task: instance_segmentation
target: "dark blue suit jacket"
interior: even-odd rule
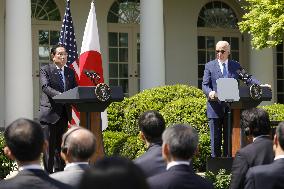
[[[3,189],[39,189],[37,188],[46,189],[71,189],[72,187],[68,185],[62,183],[49,177],[47,173],[42,170],[32,169],[28,169],[30,170],[23,170],[19,172],[16,176],[9,179],[0,181],[0,188]]]
[[[246,174],[249,168],[252,167],[259,165],[268,164],[272,162],[273,162],[274,156],[273,147],[273,143],[271,139],[268,137],[265,136],[258,138],[252,143],[242,148],[236,153],[235,158],[233,162],[232,169],[232,177],[230,187],[232,189],[243,189],[244,187],[244,183]]]
[[[162,156],[162,148],[161,144],[156,143],[152,143],[146,152],[138,158],[134,160],[134,163],[138,165],[144,172],[147,178],[148,177],[167,171],[166,170],[166,164]]]
[[[216,84],[217,79],[222,78],[223,78],[223,76],[220,68],[217,59],[214,60],[209,62],[205,65],[204,76],[203,75],[202,89],[205,94],[208,98],[210,92],[213,91],[218,92],[217,89],[217,82]],[[207,117],[210,118],[219,118],[224,116],[224,109],[225,103],[223,103],[219,101],[212,101],[208,100],[207,105]],[[235,61],[229,60],[228,63],[228,77],[230,78],[234,78],[238,80],[238,77],[237,70],[241,69],[241,67],[239,63]],[[260,84],[260,82],[253,78],[252,79],[249,84]]]
[[[67,112],[69,122],[70,121],[72,117],[71,108],[69,105],[60,104],[53,102],[55,101],[51,98],[59,94],[64,91],[61,91],[60,78],[59,73],[54,63],[50,63],[50,64],[42,66],[40,70],[40,84],[42,91],[40,102],[39,116],[39,120],[44,122],[47,123],[51,123],[53,124],[57,122],[61,116],[62,112],[66,110]],[[65,85],[66,91],[76,87],[77,85],[76,79],[75,77],[75,73],[72,69],[68,67],[64,67]]]
[[[177,165],[170,168],[170,169],[165,172],[151,177],[147,180],[149,184],[151,189],[213,189],[213,184],[198,175],[196,175],[191,167],[192,166],[184,165]]]
[[[284,160],[283,158],[281,159],[275,160],[270,164],[257,166],[250,168],[246,176],[245,185],[245,189],[284,189]]]

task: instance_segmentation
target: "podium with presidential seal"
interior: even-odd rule
[[[271,89],[267,86],[263,86],[255,84],[248,86],[239,86],[237,80],[233,78],[221,78],[217,80],[218,99],[223,102],[226,102],[229,108],[228,115],[228,151],[229,157],[233,157],[239,149],[247,143],[246,138],[242,134],[242,130],[240,126],[240,115],[242,109],[247,109],[258,106],[262,101],[270,101],[272,98],[272,93]]]
[[[95,162],[99,158],[103,157],[105,153],[104,152],[103,139],[102,134],[101,117],[100,112],[102,112],[113,102],[123,101],[124,97],[122,87],[119,86],[111,87],[103,83],[101,83],[94,86],[79,86],[74,88],[52,98],[57,103],[69,104],[73,106],[81,113],[80,118],[80,122],[81,120],[80,126],[86,127],[88,129],[93,132],[96,138],[96,151],[95,156],[91,160],[91,162]]]
[[[254,84],[249,86],[240,86],[237,80],[233,78],[221,78],[217,80],[218,101],[219,100],[226,103],[229,109],[227,117],[228,119],[227,123],[228,131],[228,157],[216,157],[207,159],[207,170],[217,174],[220,169],[224,169],[227,173],[231,173],[233,158],[238,150],[242,147],[250,142],[244,135],[242,129],[240,125],[241,112],[243,109],[247,109],[258,106],[262,101],[270,101],[272,97],[272,92],[269,86],[262,86]]]

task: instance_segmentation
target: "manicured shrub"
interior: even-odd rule
[[[135,135],[138,134],[139,128],[138,130],[137,120],[140,115],[147,110],[154,110],[161,111],[169,102],[177,100],[183,98],[190,98],[194,97],[199,98],[205,98],[205,96],[201,90],[195,87],[186,85],[169,85],[145,90],[129,98],[125,98],[122,102],[112,103],[108,108],[108,117],[110,128],[107,130],[118,131],[122,131],[131,135]]]
[[[126,157],[130,159],[134,159],[138,157],[143,154],[146,150],[146,146],[145,145],[138,135],[133,136],[125,134],[126,133],[121,132],[109,131],[105,131],[104,133],[103,131],[104,143],[104,147],[106,155],[109,156],[115,155],[116,156],[122,156]]]
[[[3,135],[4,134],[0,132],[0,179],[4,179],[10,172],[11,171],[15,170],[16,169],[16,165],[15,162],[7,158],[4,153],[3,148],[5,147],[5,143]]]
[[[122,131],[122,127],[124,122],[124,107],[125,101],[127,101],[125,97],[124,101],[120,102],[115,102],[111,103],[111,105],[107,108],[108,118],[108,124],[107,131]]]
[[[261,108],[265,109],[269,114],[270,120],[277,121],[284,121],[284,104],[273,104],[271,105],[261,106]]]
[[[137,136],[129,136],[123,146],[121,150],[121,156],[128,157],[130,159],[134,159],[138,157],[143,154],[146,150],[146,146],[142,140],[141,140],[139,136],[135,135]]]
[[[199,133],[199,141],[198,150],[192,161],[193,161],[193,166],[196,172],[205,172],[206,170],[206,163],[208,156],[209,158],[211,154],[210,143],[210,135],[206,133]]]
[[[226,171],[224,169],[220,169],[218,173],[216,174],[215,174],[211,172],[206,172],[205,174],[205,178],[206,178],[212,182],[214,186],[215,189],[229,189],[231,178],[231,174],[226,174]]]
[[[189,124],[195,128],[198,132],[205,133],[209,132],[208,121],[206,115],[206,99],[204,98],[197,98],[193,97],[191,98],[182,98],[172,101],[169,103],[165,105],[165,106],[160,112],[163,116],[165,120],[167,125],[170,125],[176,123],[185,123]]]
[[[103,134],[104,146],[105,154],[108,156],[116,155],[120,155],[121,153],[122,148],[124,144],[127,140],[128,135],[122,132],[108,131],[104,131]]]

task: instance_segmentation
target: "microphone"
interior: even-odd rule
[[[243,68],[241,68],[236,71],[238,75],[240,80],[244,81],[245,84],[248,84],[251,80],[251,76],[253,75],[249,75]]]
[[[91,71],[91,73],[94,79],[95,79],[99,80],[100,78],[99,74],[93,71]]]
[[[84,72],[88,78],[89,76],[90,79],[94,79],[99,80],[100,78],[99,74],[91,70],[90,71],[88,70],[84,70]]]
[[[88,70],[84,70],[85,75],[90,78],[91,76],[90,72]]]

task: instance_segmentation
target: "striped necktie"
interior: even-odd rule
[[[64,81],[63,80],[62,69],[58,69],[60,80],[61,92],[64,92],[65,90]]]

